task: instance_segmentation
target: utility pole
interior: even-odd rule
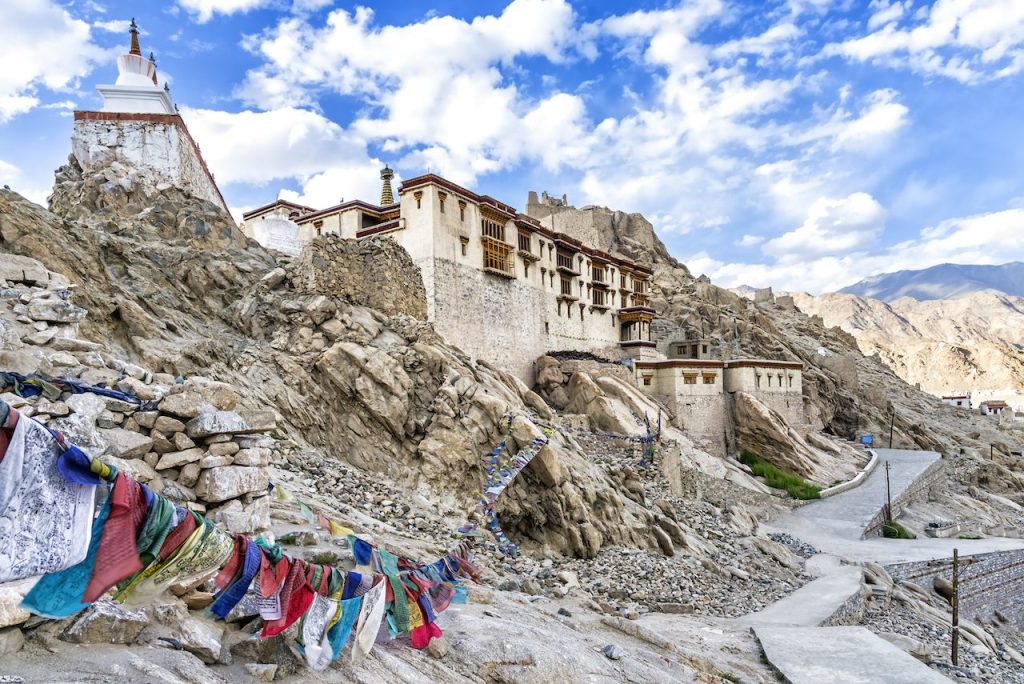
[[[895,407],[892,408],[890,427],[889,440],[888,448],[892,450],[893,437],[893,433],[895,413]]]
[[[892,524],[891,501],[890,474],[891,465],[888,459],[885,463],[886,479],[887,502],[886,505],[886,516],[887,524]]]
[[[953,554],[952,587],[952,631],[951,654],[951,661],[954,666],[958,665],[959,635],[959,566],[958,549],[954,547]]]

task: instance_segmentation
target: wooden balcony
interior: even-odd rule
[[[483,267],[485,272],[508,278],[516,278],[514,262],[512,258],[513,246],[484,234],[481,238],[483,249]]]

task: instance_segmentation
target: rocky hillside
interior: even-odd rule
[[[904,297],[888,303],[851,294],[833,293],[815,297],[802,293],[793,295],[797,306],[807,314],[819,316],[826,325],[839,327],[854,336],[861,351],[867,355],[877,354],[893,371],[907,382],[935,395],[974,390],[1024,389],[1024,299],[988,290],[984,290],[953,299],[918,300]]]
[[[775,681],[748,632],[726,619],[758,610],[809,581],[799,541],[768,537],[761,523],[794,502],[768,488],[733,458],[716,458],[667,420],[653,461],[643,458],[637,438],[647,433],[642,418],[664,410],[606,364],[544,358],[533,389],[492,365],[470,359],[422,320],[425,305],[417,271],[407,254],[390,240],[317,239],[295,260],[280,259],[241,236],[217,208],[171,189],[151,187],[124,165],[85,175],[73,158],[58,174],[50,212],[7,190],[0,193],[0,359],[5,369],[107,383],[159,404],[152,410],[71,398],[18,400],[26,413],[61,426],[99,457],[113,460],[167,496],[209,513],[232,530],[261,532],[292,554],[348,567],[354,562],[344,540],[331,538],[301,515],[296,499],[376,542],[409,557],[431,559],[450,547],[485,483],[484,455],[503,439],[513,452],[549,429],[551,440],[501,498],[497,510],[505,532],[523,553],[505,557],[490,537],[478,545],[483,582],[445,620],[446,637],[417,652],[401,639],[383,643],[363,666],[339,663],[322,680],[395,681]],[[903,382],[875,358],[863,357],[852,337],[782,302],[753,303],[696,278],[665,254],[650,224],[628,215],[595,223],[613,247],[657,261],[653,298],[665,330],[702,329],[719,338],[723,354],[802,360],[809,430],[798,434],[764,407],[747,401],[736,407],[736,443],[822,483],[850,477],[864,457],[842,441],[864,431],[883,432],[895,412],[895,443],[948,453],[952,465],[936,506],[1009,529],[1019,528],[1024,485],[1006,445],[1020,443],[1020,432],[943,406]],[[118,678],[163,681],[317,680],[295,657],[293,631],[265,641],[256,637],[260,619],[242,611],[226,623],[208,620],[209,586],[191,584],[140,610],[105,601],[67,621],[35,619],[16,608],[22,588],[0,587],[0,657],[28,681]],[[273,501],[264,493],[267,480],[280,491]]]
[[[920,270],[895,272],[876,275],[845,288],[839,292],[891,302],[903,297],[910,297],[920,301],[940,299],[951,299],[986,290],[991,290],[1018,297],[1024,296],[1024,262],[1011,262],[999,265],[968,265],[947,263]]]

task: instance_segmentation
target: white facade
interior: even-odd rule
[[[726,396],[737,391],[753,395],[770,408],[781,414],[789,425],[799,429],[805,425],[802,391],[802,364],[798,362],[785,362],[760,359],[743,359],[728,361],[709,359],[670,359],[654,361],[638,361],[633,365],[637,386],[645,392],[659,398],[671,407],[676,425],[697,437],[710,452],[725,456],[728,430]]]
[[[357,239],[383,234],[401,244],[420,268],[427,294],[428,317],[441,335],[473,356],[490,361],[532,384],[534,360],[547,352],[565,350],[588,351],[615,358],[653,353],[649,327],[654,313],[647,300],[651,270],[646,266],[596,250],[567,236],[553,232],[508,205],[487,196],[481,196],[432,174],[406,180],[399,189],[397,203],[382,207],[356,201],[317,211],[280,201],[244,214],[243,231],[259,240],[261,221],[278,220],[287,212],[299,242],[327,233]]]
[[[227,213],[227,207],[217,187],[184,123],[178,115],[123,114],[100,112],[75,112],[75,122],[72,137],[72,151],[85,171],[108,166],[112,160],[131,166],[156,187],[165,184],[180,188],[195,196],[218,205]]]
[[[955,407],[969,409],[971,406],[971,398],[969,394],[965,395],[951,395],[942,397],[942,401],[947,404]]]

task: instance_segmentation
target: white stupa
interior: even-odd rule
[[[103,112],[167,114],[175,114],[174,105],[166,88],[162,88],[158,85],[156,64],[151,52],[149,59],[143,57],[139,43],[138,28],[133,17],[130,27],[131,43],[129,52],[118,57],[117,62],[119,74],[115,84],[111,85],[98,85],[97,89],[103,97]]]

